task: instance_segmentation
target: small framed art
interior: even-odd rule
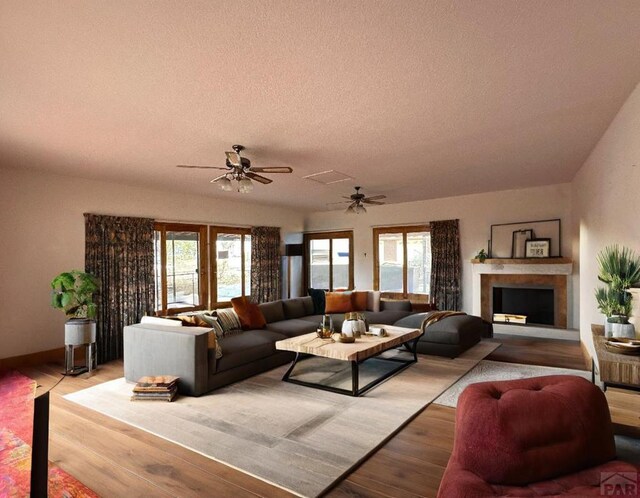
[[[540,238],[538,239],[530,239],[525,242],[525,258],[546,258],[550,257],[550,250],[551,238]]]

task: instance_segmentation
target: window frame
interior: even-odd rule
[[[430,301],[430,294],[412,293],[408,293],[408,257],[407,234],[418,232],[430,232],[430,225],[426,224],[410,225],[397,226],[377,227],[373,228],[373,282],[374,290],[380,291],[380,273],[379,250],[379,236],[382,234],[402,234],[403,246],[403,292],[391,292],[383,291],[381,294],[382,297],[394,299],[408,299],[418,301]]]
[[[347,238],[349,242],[349,279],[348,290],[354,290],[354,251],[353,230],[345,230],[343,231],[315,232],[309,233],[304,233],[303,237],[304,247],[304,290],[308,289],[311,281],[311,277],[310,273],[311,269],[310,258],[310,244],[312,240],[316,240],[329,239],[329,291],[333,291],[333,239],[342,239]]]
[[[154,222],[154,231],[160,232],[160,261],[161,269],[160,276],[161,308],[155,310],[156,315],[160,316],[177,314],[192,311],[205,310],[208,302],[208,276],[207,253],[207,229],[206,225],[196,224],[180,223]],[[167,232],[191,232],[198,233],[199,237],[199,246],[198,250],[199,254],[198,268],[199,284],[199,305],[168,309],[167,262],[167,252],[166,248],[167,236]]]
[[[251,235],[251,228],[211,225],[209,228],[209,254],[211,271],[210,276],[210,309],[222,308],[231,306],[230,301],[218,301],[217,290],[217,238],[218,234],[237,234],[241,235],[241,252],[242,256],[241,263],[241,286],[242,296],[250,297],[251,293],[251,289],[246,290],[245,276],[246,267],[245,256],[245,249],[246,235]]]

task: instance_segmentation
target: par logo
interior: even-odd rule
[[[638,496],[638,473],[634,472],[601,472],[600,489],[601,494],[605,496],[616,496],[629,497]]]

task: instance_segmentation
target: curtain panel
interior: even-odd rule
[[[85,269],[99,278],[102,285],[97,296],[97,362],[102,363],[123,357],[123,330],[124,326],[139,322],[144,315],[152,315],[154,311],[155,288],[154,283],[154,220],[143,218],[119,217],[85,214]]]
[[[252,227],[251,232],[251,295],[255,303],[260,303],[273,301],[281,299],[281,290],[282,286],[281,279],[280,228],[276,227]]]
[[[459,220],[434,221],[430,222],[432,264],[431,269],[431,284],[430,288],[431,298],[438,310],[460,310],[462,305],[461,278],[460,240],[459,231]]]

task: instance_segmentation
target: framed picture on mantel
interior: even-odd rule
[[[550,238],[540,238],[536,239],[530,239],[525,242],[525,258],[546,258],[550,257],[550,248],[551,242]]]

